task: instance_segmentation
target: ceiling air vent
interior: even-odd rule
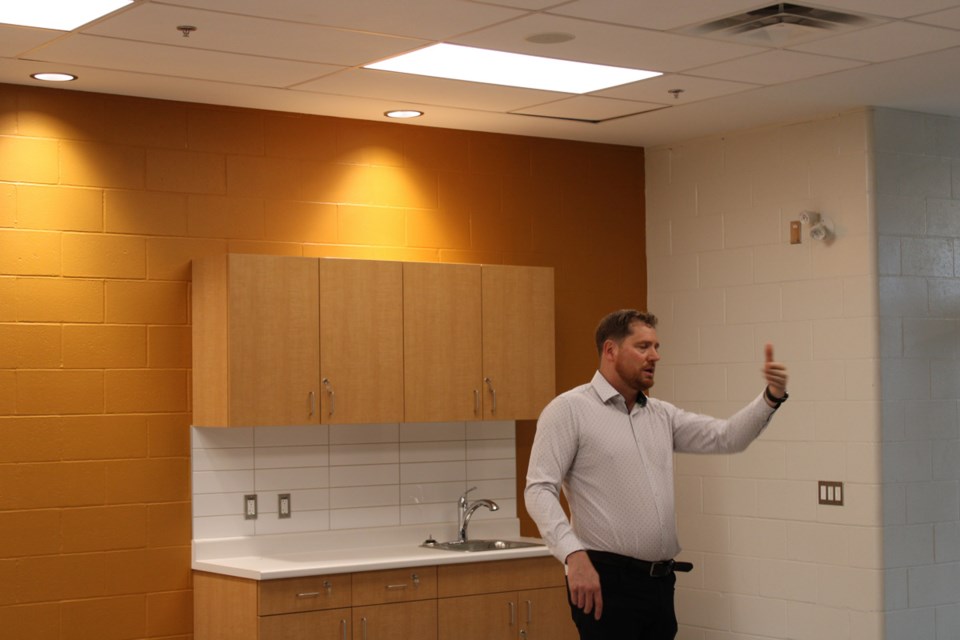
[[[784,47],[842,32],[856,30],[878,22],[875,18],[789,3],[779,3],[683,29],[688,34],[736,41],[745,44],[778,47]]]

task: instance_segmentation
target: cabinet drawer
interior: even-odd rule
[[[334,609],[328,610],[267,616],[259,617],[259,640],[302,640],[308,638],[312,640],[348,640],[350,636],[350,629],[352,609]]]
[[[446,597],[542,588],[565,585],[563,566],[553,557],[522,559],[438,566],[438,589],[439,597]]]
[[[430,566],[357,573],[353,575],[352,590],[354,606],[363,605],[433,599],[437,597],[437,578],[436,567]]]
[[[339,574],[266,581],[259,582],[259,615],[269,615],[347,607],[351,606],[351,582],[349,574]]]

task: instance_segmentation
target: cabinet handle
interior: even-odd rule
[[[491,414],[495,415],[497,411],[497,394],[496,390],[493,385],[491,378],[487,377],[483,379],[487,385],[491,393],[492,397]]]
[[[315,392],[311,390],[308,394],[309,408],[309,412],[308,417],[313,417],[315,410],[316,400],[316,396]]]
[[[341,635],[341,640],[348,640],[347,629],[347,619],[340,619]]]
[[[310,592],[301,592],[296,594],[296,597],[300,599],[313,598],[319,597],[322,594],[318,591],[312,591]],[[333,586],[330,581],[324,581],[322,585],[328,596],[332,593]]]
[[[525,629],[521,629],[519,632],[519,637],[520,635],[521,640],[525,640],[527,637],[527,633]]]
[[[474,388],[474,411],[475,415],[480,415],[480,391]]]
[[[532,601],[526,599],[526,607],[527,611],[526,622],[529,626],[532,622]]]
[[[509,622],[510,626],[514,626],[516,622],[516,607],[515,603],[511,601],[512,602],[508,602],[509,612]]]
[[[367,618],[362,616],[361,621],[361,630],[362,640],[367,640]]]
[[[401,590],[405,589],[409,586],[405,584],[389,584],[384,587],[388,590]],[[418,574],[414,573],[411,576],[412,583],[414,588],[419,588],[420,583],[420,579]]]
[[[323,378],[322,382],[328,394],[330,402],[330,408],[328,414],[329,416],[333,416],[335,411],[335,393],[330,382],[328,378]]]

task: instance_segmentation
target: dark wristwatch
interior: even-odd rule
[[[775,408],[777,408],[784,402],[789,398],[789,394],[785,390],[782,397],[776,397],[771,394],[770,390],[769,385],[765,387],[764,394],[765,398],[775,405]]]

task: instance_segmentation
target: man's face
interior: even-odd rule
[[[631,332],[620,345],[614,345],[614,367],[617,374],[623,382],[633,389],[645,392],[653,386],[656,364],[660,358],[658,350],[660,346],[655,329],[641,322],[634,322],[631,326]]]

